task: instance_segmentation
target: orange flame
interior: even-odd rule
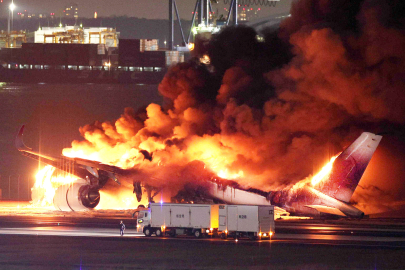
[[[332,157],[328,163],[315,175],[312,177],[311,182],[312,186],[314,186],[316,185],[328,175],[331,171],[333,167],[333,164],[338,155]]]
[[[134,196],[131,189],[120,189],[120,191],[118,192],[111,193],[105,190],[100,190],[100,197],[102,198],[99,203],[95,209],[97,210],[106,209],[120,210],[131,209],[136,209],[140,204],[147,205],[148,203],[146,199],[141,200],[139,203]]]
[[[54,175],[55,167],[48,165],[38,171],[35,177],[36,181],[32,189],[32,206],[43,207],[53,206],[53,200],[56,191],[59,186],[69,184],[77,180],[77,177],[64,173],[58,175]],[[147,205],[147,201],[145,199],[138,203],[130,188],[121,188],[118,193],[112,194],[107,191],[99,191],[102,199],[96,209],[113,209],[117,210],[128,209],[133,209],[137,208],[139,204]]]
[[[216,174],[220,177],[225,179],[229,179],[231,180],[240,178],[244,177],[244,172],[240,170],[238,173],[231,173],[227,170],[229,169],[222,169]]]
[[[48,165],[42,169],[38,171],[35,177],[36,181],[32,189],[31,188],[32,196],[32,204],[40,206],[53,206],[53,198],[58,187],[62,185],[71,183],[76,180],[75,176],[68,174],[58,175],[54,176],[55,167]]]

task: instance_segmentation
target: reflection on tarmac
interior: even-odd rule
[[[116,229],[108,228],[88,228],[76,227],[56,226],[44,227],[9,228],[0,228],[0,234],[49,236],[88,237],[120,237],[118,225]],[[296,234],[276,234],[270,241],[291,240],[300,241],[304,243],[309,239],[312,244],[314,240],[333,242],[338,245],[340,242],[350,242],[359,244],[360,243],[366,244],[368,242],[374,242],[382,244],[385,243],[389,243],[393,244],[398,243],[402,244],[405,243],[405,237],[392,237],[370,236],[337,235],[332,232],[329,234],[318,234],[314,233]],[[136,229],[127,229],[124,236],[126,238],[144,237],[143,233],[137,232]],[[217,238],[204,238],[200,240],[219,241],[225,241]],[[195,240],[193,237],[178,237],[179,240]],[[150,239],[160,239],[154,236],[153,235]],[[329,227],[324,227],[323,230],[327,231]],[[166,239],[174,239],[172,238],[163,238]],[[270,240],[262,240],[266,242]],[[233,241],[228,239],[227,241]]]
[[[0,234],[30,235],[40,235],[63,236],[70,236],[93,237],[120,237],[119,233],[119,229],[101,229],[87,228],[83,228],[67,227],[59,226],[57,227],[40,227],[18,228],[0,228]],[[144,237],[143,233],[139,233],[134,230],[126,230],[124,237]]]

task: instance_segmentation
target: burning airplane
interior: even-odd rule
[[[162,98],[161,104],[145,104],[139,100],[133,101],[137,108],[127,108],[116,121],[96,121],[80,128],[80,134],[85,139],[73,141],[70,148],[63,149],[63,157],[57,159],[40,156],[20,143],[18,147],[23,153],[74,174],[82,180],[76,187],[80,196],[76,196],[69,205],[79,205],[84,209],[95,206],[102,196],[100,206],[105,197],[101,192],[108,191],[115,196],[123,193],[114,179],[119,180],[129,192],[134,191],[136,199],[143,198],[142,205],[152,200],[200,202],[199,198],[210,197],[228,203],[275,204],[297,215],[310,215],[329,214],[361,218],[364,213],[402,202],[404,189],[401,160],[403,156],[403,135],[395,142],[395,138],[379,152],[385,156],[378,165],[368,169],[355,193],[354,191],[381,137],[366,132],[314,178],[301,180],[317,171],[315,167],[327,156],[345,148],[362,130],[396,132],[403,134],[405,119],[404,94],[405,56],[404,52],[405,36],[402,28],[403,14],[399,12],[404,5],[403,1],[331,1],[299,0],[292,5],[291,15],[282,22],[279,28],[259,33],[246,26],[226,27],[194,51],[196,57],[171,67],[157,88]],[[209,58],[209,63],[198,60],[205,55]]]
[[[365,214],[348,203],[382,137],[365,131],[343,152],[327,164],[323,170],[313,177],[299,182],[290,188],[272,192],[268,192],[257,189],[244,187],[233,181],[224,179],[212,175],[199,183],[204,195],[219,201],[232,204],[242,204],[261,205],[272,204],[282,208],[294,215],[317,216],[324,214],[360,218]],[[16,147],[24,155],[35,159],[78,177],[76,180],[60,185],[54,194],[53,203],[56,209],[64,211],[76,211],[95,208],[100,201],[100,190],[106,185],[107,181],[114,181],[118,184],[121,177],[130,177],[137,171],[133,169],[125,169],[95,161],[85,159],[65,157],[55,158],[40,154],[25,146],[22,139],[24,126],[22,126],[16,138]],[[142,199],[142,189],[147,191],[149,201],[153,201],[154,196],[161,191],[165,184],[163,178],[160,186],[151,186],[146,179],[144,182],[134,181],[133,186],[138,202]]]

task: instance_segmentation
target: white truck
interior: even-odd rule
[[[236,239],[240,237],[248,237],[253,240],[259,238],[265,238],[270,237],[275,233],[274,210],[274,205],[219,205],[219,225],[218,229],[222,238],[233,237]]]
[[[218,205],[196,204],[182,204],[160,203],[150,203],[150,207],[151,208],[139,211],[137,219],[138,226],[138,230],[142,231],[146,236],[150,236],[154,233],[158,237],[167,234],[173,236],[180,234],[193,235],[198,238],[204,235],[211,235],[216,233],[218,228]]]
[[[163,236],[167,234],[173,236],[178,234],[193,235],[198,238],[204,235],[210,235],[215,236],[220,233],[221,238],[233,237],[236,239],[240,237],[248,237],[251,239],[271,237],[275,231],[274,214],[274,206],[270,205],[231,205],[183,204],[161,203],[151,203],[149,209],[139,211],[137,219],[137,224],[138,230],[143,232],[147,236],[154,234],[157,236]]]

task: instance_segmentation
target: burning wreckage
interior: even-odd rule
[[[363,212],[348,203],[382,137],[373,133],[363,132],[352,144],[336,157],[332,158],[330,162],[316,175],[309,179],[302,180],[291,187],[276,191],[267,192],[257,189],[243,187],[234,181],[223,179],[217,176],[210,177],[200,182],[198,187],[192,186],[196,189],[202,190],[203,196],[209,197],[215,201],[231,204],[262,205],[274,205],[284,209],[293,215],[310,216],[328,215],[359,218],[364,216]],[[79,178],[70,183],[59,185],[53,197],[53,203],[56,209],[63,211],[77,211],[96,208],[100,201],[100,191],[108,181],[114,181],[119,185],[119,178],[127,178],[136,173],[136,169],[125,169],[91,160],[63,156],[56,158],[43,155],[24,145],[23,138],[24,125],[22,126],[16,138],[15,144],[18,150],[24,155],[71,174]],[[140,203],[142,196],[142,190],[146,190],[148,197],[148,202],[153,202],[155,197],[164,187],[164,181],[160,181],[161,185],[151,185],[147,182],[134,181],[133,186],[133,192]],[[147,152],[143,154],[147,160],[152,158]]]

